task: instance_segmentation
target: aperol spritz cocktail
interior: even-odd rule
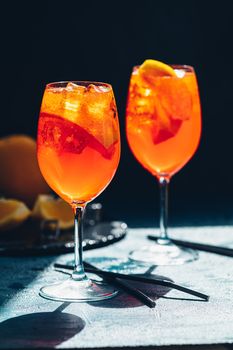
[[[158,61],[148,60],[141,66],[134,67],[131,77],[128,97],[126,126],[127,132],[127,137],[131,150],[138,161],[151,173],[158,179],[161,189],[161,213],[160,224],[161,236],[156,247],[154,246],[150,249],[145,248],[144,251],[136,251],[131,253],[131,258],[136,260],[152,262],[158,264],[176,264],[191,260],[195,257],[190,250],[182,250],[172,244],[167,235],[167,214],[166,210],[167,206],[167,186],[171,177],[177,172],[188,162],[195,152],[199,143],[201,131],[201,114],[198,87],[194,70],[191,66],[166,65]]]
[[[46,180],[51,187],[58,195],[71,204],[81,203],[85,203],[96,197],[108,184],[111,180],[118,166],[120,150],[120,142],[117,113],[116,108],[115,101],[112,90],[108,85],[102,84],[77,85],[71,82],[64,86],[55,87],[52,85],[48,85],[45,91],[41,107],[38,131],[38,157],[40,168]]]
[[[82,215],[86,204],[102,192],[111,181],[118,166],[120,155],[120,133],[115,99],[111,85],[105,83],[85,82],[63,82],[47,84],[42,101],[38,127],[38,160],[41,171],[46,181],[55,192],[72,206],[75,214],[75,267],[71,279],[55,286],[49,286],[42,288],[40,294],[49,299],[61,301],[91,301],[109,298],[117,293],[113,288],[102,283],[89,280],[84,272],[82,260]]]

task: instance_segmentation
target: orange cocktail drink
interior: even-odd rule
[[[74,269],[69,279],[55,284],[42,287],[39,292],[42,297],[56,301],[77,302],[83,302],[104,300],[114,296],[118,293],[114,286],[89,278],[85,272],[83,262],[83,248],[82,244],[83,234],[83,216],[86,204],[95,198],[105,189],[112,179],[118,166],[120,155],[120,133],[115,99],[111,85],[99,82],[75,81],[77,82],[60,82],[48,84],[45,89],[39,117],[37,142],[38,148],[38,160],[41,171],[46,181],[57,194],[70,204],[74,212]]]
[[[167,234],[168,185],[171,177],[187,163],[194,154],[198,146],[201,132],[201,114],[197,80],[193,68],[189,66],[170,66],[162,62],[149,59],[139,66],[134,67],[130,81],[126,117],[126,127],[128,143],[136,159],[152,174],[158,179],[160,190],[160,235],[155,246],[130,252],[130,258],[137,261],[151,263],[155,265],[179,264],[196,259],[196,255],[193,251],[179,248],[172,243]]]
[[[201,127],[200,109],[198,89],[196,78],[192,67],[186,66],[173,66],[176,75],[169,76],[165,74],[157,76],[144,75],[140,73],[139,67],[135,67],[132,74],[130,84],[127,111],[127,136],[130,147],[133,153],[140,163],[149,171],[158,177],[163,176],[169,177],[178,171],[185,165],[195,152],[199,142]]]
[[[52,85],[48,85],[45,91],[41,107],[38,131],[38,157],[40,169],[46,180],[51,187],[58,195],[71,204],[74,203],[85,203],[96,197],[108,184],[111,180],[117,168],[120,154],[120,141],[116,107],[112,89],[106,84],[95,85],[91,84],[77,85],[73,83],[69,83],[66,85],[57,87]]]

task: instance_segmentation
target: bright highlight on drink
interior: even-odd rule
[[[201,114],[198,87],[194,69],[189,66],[174,65],[170,66],[159,61],[151,60],[147,60],[140,66],[134,67],[131,77],[128,97],[126,125],[128,143],[135,157],[141,164],[145,168],[158,179],[161,189],[161,211],[160,224],[161,238],[157,245],[132,252],[129,256],[134,260],[152,263],[160,265],[167,264],[178,264],[195,259],[195,255],[191,250],[179,248],[171,243],[167,235],[167,187],[171,177],[183,167],[188,162],[195,152],[198,146],[201,132]]]

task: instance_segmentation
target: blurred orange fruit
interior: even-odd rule
[[[60,229],[67,229],[71,228],[74,224],[74,216],[73,211],[70,205],[60,198],[56,199],[53,196],[49,195],[39,195],[36,202],[32,212],[32,217],[37,219],[44,220],[57,220]]]
[[[30,207],[32,207],[38,195],[38,194],[49,193],[51,190],[41,175],[37,161],[36,148],[36,143],[34,139],[25,135],[14,135],[6,137],[0,139],[0,163],[1,167],[0,178],[0,193],[8,198],[13,198],[21,200],[26,203]]]
[[[18,226],[24,222],[30,215],[31,212],[26,205],[22,202],[17,200],[11,199],[0,199],[0,231],[9,230],[14,228]]]

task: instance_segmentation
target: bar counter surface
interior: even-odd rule
[[[41,286],[67,278],[67,275],[54,271],[53,264],[57,262],[62,263],[71,263],[73,254],[43,257],[0,257],[1,280],[0,287],[0,349],[49,348],[69,349],[139,347],[185,346],[194,345],[209,345],[205,349],[211,348],[222,349],[230,348],[233,341],[233,258],[199,251],[199,259],[193,262],[178,266],[162,266],[154,268],[153,274],[170,278],[175,282],[206,294],[210,296],[209,303],[180,292],[163,287],[139,284],[134,284],[156,300],[156,305],[154,309],[149,308],[125,292],[119,292],[117,297],[102,302],[88,303],[63,303],[51,301],[41,298],[38,293]],[[104,248],[84,252],[84,259],[100,267],[107,265],[126,273],[132,272],[141,273],[148,271],[148,267],[135,267],[126,259],[130,250],[153,242],[146,239],[147,234],[158,234],[157,230],[147,228],[143,229],[129,229],[126,238],[119,242]],[[233,226],[204,226],[202,227],[186,227],[170,229],[170,237],[199,242],[233,247]]]

